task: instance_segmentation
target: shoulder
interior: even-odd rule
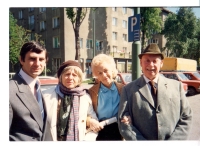
[[[57,87],[51,87],[47,89],[42,91],[43,96],[44,95],[47,95],[57,93],[55,92],[56,88]]]

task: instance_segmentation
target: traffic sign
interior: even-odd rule
[[[135,16],[132,16],[128,18],[128,42],[137,41],[141,40],[140,39],[140,14],[136,14]]]

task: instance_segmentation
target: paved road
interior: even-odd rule
[[[189,96],[187,97],[192,109],[193,113],[193,119],[192,128],[189,136],[189,140],[200,140],[200,94],[198,94],[194,96]],[[84,87],[89,88],[94,84],[83,84]]]
[[[192,128],[189,136],[189,140],[200,140],[200,94],[196,94],[198,95],[192,96],[187,97],[193,112],[193,119]]]

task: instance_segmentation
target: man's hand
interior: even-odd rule
[[[123,116],[123,119],[122,117],[121,122],[125,123],[126,124],[130,124],[132,122],[130,116]]]

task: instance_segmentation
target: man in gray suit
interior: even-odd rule
[[[20,71],[16,73],[14,77],[9,81],[9,140],[12,141],[51,141],[52,139],[49,123],[47,121],[47,114],[45,102],[42,96],[40,89],[37,94],[35,87],[36,82],[38,82],[38,75],[40,75],[44,69],[45,66],[48,59],[46,50],[39,42],[31,41],[24,44],[21,49],[19,59],[21,67]]]
[[[188,136],[191,127],[192,117],[192,112],[189,104],[184,92],[184,90],[181,82],[171,79],[166,78],[160,75],[159,72],[163,64],[164,55],[161,53],[159,48],[157,44],[149,44],[141,54],[139,54],[141,68],[142,68],[143,75],[139,78],[126,85],[123,89],[122,94],[120,101],[118,116],[119,118],[118,123],[121,135],[127,140],[186,140]],[[120,121],[124,115],[131,117],[131,124],[126,124]],[[152,81],[156,84],[152,86],[148,81]],[[151,89],[156,88],[155,92],[154,94],[153,90],[151,95]]]

